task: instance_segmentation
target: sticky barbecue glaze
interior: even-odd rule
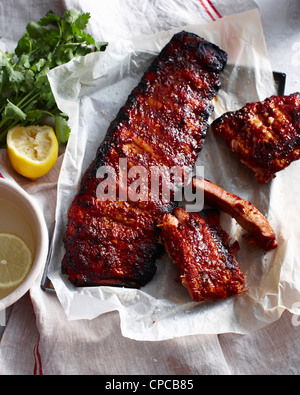
[[[273,96],[261,102],[250,103],[238,111],[232,112],[228,112],[214,122],[212,126],[217,135],[224,138],[230,150],[236,153],[241,162],[253,170],[259,183],[266,183],[275,177],[276,173],[282,170],[288,166],[294,161],[300,159],[300,94],[296,93],[289,96]]]
[[[276,248],[277,246],[276,236],[269,222],[253,204],[237,196],[226,191],[208,180],[195,177],[193,180],[193,186],[203,191],[205,204],[209,205],[211,207],[227,213],[233,217],[248,233],[244,236],[249,244],[253,244],[258,246],[266,251],[269,251]]]
[[[134,166],[142,166],[147,169],[148,185],[151,186],[150,171],[153,166],[165,165],[169,167],[177,166],[192,169],[203,144],[208,126],[208,119],[214,109],[211,102],[220,87],[219,73],[223,70],[227,59],[226,53],[214,45],[191,33],[181,32],[174,37],[155,60],[138,85],[133,91],[115,119],[111,124],[104,141],[99,147],[96,158],[84,174],[78,194],[74,200],[68,216],[68,228],[64,238],[66,252],[62,265],[62,272],[68,275],[71,282],[78,286],[112,285],[116,286],[137,287],[145,285],[153,276],[156,270],[155,261],[162,251],[162,247],[158,241],[157,224],[162,215],[172,211],[176,205],[171,192],[169,201],[165,201],[148,194],[148,201],[123,201],[119,198],[115,201],[100,201],[97,197],[96,191],[103,178],[97,178],[97,170],[102,166],[110,166],[115,170],[117,177],[116,196],[120,196],[120,183],[119,158],[127,159],[128,170]],[[133,180],[128,179],[128,187]]]
[[[229,244],[229,238],[227,234],[220,226],[220,221],[218,212],[214,211],[207,211],[200,214],[196,213],[187,213],[183,208],[175,208],[174,215],[168,214],[164,215],[162,219],[161,230],[161,236],[170,257],[180,270],[180,279],[194,301],[199,302],[214,300],[222,300],[235,295],[242,293],[244,288],[245,282],[243,275],[234,256],[239,249],[238,243]]]

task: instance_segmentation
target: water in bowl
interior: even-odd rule
[[[24,215],[21,210],[12,203],[7,201],[0,198],[0,232],[16,234],[24,240],[33,253],[34,251],[34,238],[31,229],[30,225],[27,219]],[[7,296],[14,291],[18,287],[13,287],[6,289],[0,289],[0,300]]]

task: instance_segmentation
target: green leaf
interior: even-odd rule
[[[27,112],[27,121],[32,124],[36,123],[38,121],[42,118],[43,114],[44,114],[42,110],[37,109],[35,110],[31,110]]]
[[[54,117],[55,121],[55,126],[57,138],[60,144],[61,143],[65,143],[68,141],[71,131],[71,130],[68,124],[68,117],[66,114],[62,113]]]
[[[49,11],[46,15],[45,17],[41,18],[38,24],[42,26],[47,26],[52,25],[56,26],[59,24],[60,18],[56,15],[52,12],[54,11]]]
[[[61,20],[61,24],[62,38],[65,43],[67,43],[71,41],[74,37],[73,31],[71,26],[70,23],[66,22],[65,20]]]
[[[24,76],[22,72],[14,70],[14,68],[8,65],[7,68],[6,67],[9,77],[9,81],[13,83],[19,83],[23,81],[24,80]]]
[[[51,89],[49,82],[46,85],[45,83],[45,87],[42,92],[40,96],[40,102],[44,104],[45,106],[45,108],[50,109],[56,105],[56,102]]]
[[[97,51],[105,51],[108,45],[108,42],[95,42],[95,47]]]
[[[13,65],[12,61],[14,57],[14,53],[12,52],[6,51],[8,52],[4,52],[0,50],[0,67],[6,67],[8,65]]]
[[[74,23],[77,29],[83,30],[86,29],[88,23],[91,16],[90,13],[84,13],[80,15],[79,15]]]
[[[18,44],[15,50],[15,54],[19,57],[21,57],[22,54],[28,54],[31,52],[32,46],[32,41],[29,36],[27,32],[26,32],[24,36],[18,41]]]
[[[73,51],[71,48],[65,47],[61,47],[57,55],[57,65],[61,65],[66,63],[70,61],[74,56]]]
[[[66,11],[63,16],[62,19],[70,24],[74,24],[80,15],[80,12],[76,9],[71,9],[67,11]]]
[[[16,64],[16,68],[20,71],[20,70],[25,71],[25,69],[29,69],[31,66],[30,62],[30,58],[29,55],[24,54],[23,53]]]
[[[58,43],[60,40],[60,35],[58,31],[54,29],[47,29],[43,37],[44,42],[49,44],[50,46],[50,48],[55,48],[55,47]]]
[[[30,22],[27,26],[27,31],[30,38],[37,39],[43,38],[43,36],[45,33],[46,29],[38,24],[34,22]]]
[[[34,88],[35,79],[35,75],[33,71],[31,70],[26,70],[24,75],[25,77],[20,87],[20,91],[24,93],[27,93],[33,90]]]
[[[47,74],[44,70],[43,72],[39,73],[36,78],[35,81],[35,86],[37,89],[41,89],[43,88],[46,83],[47,85],[48,79]]]
[[[42,58],[38,60],[39,61],[35,63],[31,68],[31,70],[35,72],[35,73],[39,73],[43,68],[46,64],[47,63],[46,59]]]
[[[80,42],[82,42],[86,44],[87,45],[95,45],[95,41],[93,37],[90,34],[83,32],[80,31],[78,34],[80,38],[79,41]]]
[[[84,46],[79,46],[77,50],[75,55],[78,56],[84,56],[92,52],[92,49],[88,47]]]
[[[26,114],[18,107],[8,100],[7,100],[8,102],[2,114],[2,117],[16,120],[22,120],[22,121],[26,120]]]

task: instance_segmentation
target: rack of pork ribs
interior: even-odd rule
[[[194,301],[198,302],[224,299],[244,292],[245,280],[235,256],[239,249],[239,244],[236,240],[232,245],[228,235],[220,225],[220,211],[225,212],[233,217],[246,231],[245,237],[248,243],[261,247],[264,251],[269,251],[277,247],[275,233],[266,218],[249,202],[224,190],[210,181],[198,178],[193,178],[193,187],[203,191],[205,203],[213,209],[204,210],[200,213],[188,213],[184,208],[175,208],[174,213],[164,215],[159,226],[161,230],[161,238],[170,257],[180,270],[179,279],[186,288]]]
[[[239,248],[237,241],[230,245],[229,237],[220,225],[219,214],[213,210],[200,213],[190,213],[178,208],[172,190],[169,201],[150,195],[147,201],[125,201],[117,197],[122,187],[119,164],[120,159],[126,159],[128,168],[139,165],[148,170],[148,185],[151,185],[150,175],[152,167],[163,166],[192,170],[203,145],[209,125],[209,118],[213,111],[213,100],[220,88],[220,74],[227,63],[227,54],[215,45],[194,34],[182,31],[173,37],[146,72],[109,128],[105,139],[100,146],[95,158],[83,176],[79,191],[72,203],[68,216],[68,226],[64,237],[65,255],[62,264],[62,271],[75,286],[115,286],[139,288],[145,286],[153,277],[156,271],[155,261],[166,249],[179,270],[181,281],[195,301],[222,299],[244,292],[245,280],[234,257]],[[204,190],[205,202],[214,208],[230,213],[247,231],[246,240],[268,251],[276,247],[276,239],[272,228],[264,216],[250,203],[224,190],[207,180],[193,179],[193,186]],[[97,176],[97,170],[103,166],[111,166],[116,172],[116,200],[97,200],[97,187],[105,179]]]
[[[241,110],[226,113],[212,123],[212,128],[217,135],[224,139],[230,151],[234,152],[241,162],[253,171],[258,182],[262,184],[267,183],[276,176],[276,173],[283,170],[287,167],[294,161],[300,159],[300,93],[295,93],[288,96],[273,96],[260,102],[247,103]]]

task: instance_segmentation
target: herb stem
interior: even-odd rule
[[[24,101],[26,101],[32,94],[32,92],[30,92],[24,96],[18,103],[17,106],[21,108],[22,105]]]
[[[18,106],[20,109],[24,109],[25,108],[32,102],[40,96],[40,92],[35,93],[31,98],[32,92],[31,92],[23,98],[18,104]]]

